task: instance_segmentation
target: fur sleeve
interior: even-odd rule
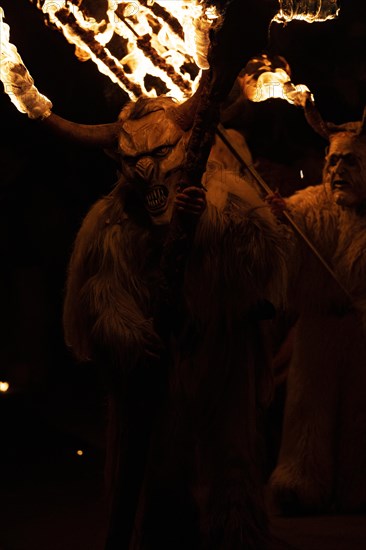
[[[63,319],[65,339],[78,360],[83,361],[96,358],[96,353],[117,363],[125,369],[129,369],[149,352],[160,347],[160,342],[153,328],[152,320],[148,313],[149,297],[147,289],[139,275],[139,271],[129,260],[139,248],[138,240],[144,240],[145,236],[140,233],[134,234],[129,225],[129,220],[119,220],[113,211],[115,207],[115,199],[106,197],[95,204],[87,215],[77,235],[69,265],[66,286]],[[135,264],[141,259],[136,257]]]
[[[191,259],[191,277],[187,282],[191,310],[198,319],[203,315],[209,319],[219,318],[227,312],[228,319],[237,320],[253,312],[262,301],[267,300],[277,307],[282,307],[288,278],[287,259],[291,246],[286,229],[281,227],[272,216],[266,204],[262,202],[251,186],[238,176],[231,173],[219,172],[217,186],[213,180],[209,181],[208,206],[201,220],[196,234],[194,252]]]
[[[324,261],[336,275],[338,281],[346,287],[346,281],[339,255],[339,245],[342,232],[339,225],[340,221],[340,209],[334,202],[326,185],[322,184],[315,186],[310,186],[297,192],[286,200],[290,215],[302,230],[306,237]],[[289,299],[295,308],[303,312],[324,313],[337,309],[341,310],[345,307],[347,298],[336,281],[317,256],[308,245],[305,240],[295,233],[294,238],[298,250],[299,262],[300,267],[292,281],[291,292]]]

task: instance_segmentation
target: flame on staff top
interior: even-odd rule
[[[277,56],[270,58],[265,54],[258,57],[253,58],[249,61],[239,76],[238,79],[245,97],[251,101],[255,102],[259,102],[274,98],[279,98],[285,100],[294,105],[304,107],[306,99],[311,95],[310,91],[307,86],[302,84],[294,85],[291,81],[291,70],[286,60],[281,56]]]
[[[69,42],[75,46],[75,53],[80,60],[92,59],[97,65],[100,71],[124,89],[132,100],[143,94],[152,97],[165,93],[179,100],[183,100],[191,95],[197,87],[202,69],[208,69],[206,56],[209,43],[208,32],[212,25],[220,24],[221,19],[214,6],[214,2],[205,0],[107,0],[103,3],[96,1],[84,8],[82,0],[29,0],[44,12],[46,22],[61,31]],[[278,22],[288,22],[294,19],[302,19],[308,22],[321,21],[336,17],[339,11],[336,0],[279,0],[279,11],[273,21]]]
[[[88,7],[83,8],[83,0],[30,0],[45,16],[45,23],[60,30],[68,41],[75,46],[75,53],[80,60],[93,60],[100,71],[116,83],[133,99],[143,95],[153,97],[163,94],[171,95],[180,101],[190,96],[197,88],[202,70],[208,68],[207,53],[209,42],[209,30],[221,23],[222,18],[215,8],[213,0],[138,0],[128,1],[116,0],[88,3]],[[32,118],[49,116],[52,103],[37,90],[14,45],[9,43],[9,27],[3,21],[3,13],[1,9],[1,72],[0,77],[11,100],[21,112],[25,112]],[[336,0],[279,0],[279,12],[273,21],[286,22],[295,19],[303,19],[308,22],[321,21],[336,17],[339,11]],[[275,69],[275,80],[267,67],[262,84],[252,86],[253,82],[244,82],[245,92],[254,101],[261,101],[270,97],[282,97],[295,104],[302,89],[294,87],[285,74]]]
[[[303,20],[309,23],[318,22],[323,22],[327,20],[336,18],[338,15],[340,10],[337,0],[279,0],[280,10],[273,20],[274,21],[280,23],[286,23],[296,19],[297,20]]]
[[[40,93],[35,86],[32,78],[25,66],[15,46],[10,43],[10,28],[4,21],[4,12],[0,6],[0,79],[3,83],[5,92],[9,95],[10,99],[20,112],[25,113],[31,118],[41,118],[47,117],[51,113],[52,105],[51,101],[45,96]]]
[[[136,0],[127,2],[120,0],[108,0],[103,9],[101,3],[95,2],[95,14],[90,13],[91,8],[82,9],[82,0],[30,0],[44,13],[46,23],[62,32],[69,43],[75,45],[75,53],[79,60],[84,61],[90,59],[96,63],[99,70],[122,88],[132,100],[142,95],[154,97],[163,93],[174,96],[177,100],[182,100],[190,96],[198,86],[201,70],[208,68],[206,57],[209,42],[208,31],[212,26],[220,22],[220,17],[215,7],[209,7],[201,0]]]

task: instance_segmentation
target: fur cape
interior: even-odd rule
[[[187,258],[179,302],[179,315],[173,311],[168,333],[159,330],[159,269],[162,246],[161,229],[155,228],[126,210],[124,195],[125,182],[121,181],[111,193],[97,202],[87,215],[77,236],[68,271],[64,310],[65,339],[79,360],[97,360],[107,375],[109,389],[113,395],[113,446],[113,478],[114,500],[108,548],[151,549],[265,549],[267,538],[267,518],[262,496],[258,426],[258,411],[272,389],[260,308],[266,299],[276,306],[282,303],[287,281],[286,249],[287,236],[252,187],[235,170],[226,170],[222,164],[211,164],[202,181],[207,188],[207,206],[198,223]]]
[[[353,209],[343,208],[335,203],[328,183],[300,190],[287,200],[290,214],[310,239],[336,274],[338,279],[352,297],[352,303],[302,241],[298,241],[290,302],[299,316],[294,333],[292,358],[289,369],[282,438],[277,467],[272,474],[270,483],[276,500],[284,511],[358,511],[366,502],[366,368],[365,319],[366,307],[366,217],[358,214]]]

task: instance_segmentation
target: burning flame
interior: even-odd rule
[[[197,87],[202,69],[208,68],[206,55],[209,41],[208,32],[216,22],[220,23],[220,17],[214,7],[207,8],[205,0],[135,0],[128,2],[121,0],[108,0],[105,12],[99,22],[81,9],[82,0],[30,0],[45,14],[46,22],[61,31],[69,42],[75,46],[75,53],[80,60],[92,59],[97,65],[100,71],[124,89],[133,100],[143,94],[152,97],[165,93],[172,95],[179,100],[183,100],[191,95]],[[280,22],[288,22],[294,19],[301,19],[308,22],[321,21],[336,17],[339,11],[336,0],[279,0],[280,9],[273,21]]]
[[[142,95],[155,97],[163,93],[172,96],[181,101],[193,94],[198,85],[202,70],[208,68],[207,57],[210,30],[221,23],[221,15],[204,0],[135,0],[128,2],[121,0],[106,0],[105,13],[97,20],[81,8],[82,0],[30,0],[44,14],[46,23],[62,32],[68,42],[75,46],[75,53],[81,61],[90,59],[96,64],[99,70],[122,88],[132,100]],[[3,12],[0,7],[1,55],[0,77],[11,100],[21,112],[25,112],[32,118],[49,116],[52,103],[36,89],[32,78],[23,63],[14,45],[9,43],[9,27],[3,21]],[[281,97],[292,103],[301,102],[303,94],[309,90],[305,87],[293,85],[285,71],[277,69],[273,72],[267,67],[259,78],[243,76],[243,92],[253,101],[262,101],[271,97]],[[279,0],[280,9],[273,21],[286,22],[296,19],[302,19],[308,22],[321,21],[336,17],[339,11],[336,0]]]
[[[255,102],[259,102],[267,100],[271,98],[279,98],[285,100],[294,105],[304,107],[306,99],[311,95],[310,91],[307,86],[302,84],[294,85],[291,81],[291,70],[286,60],[280,56],[271,59],[265,54],[257,58],[252,58],[245,67],[238,79],[241,85],[245,97],[251,101]]]
[[[336,18],[338,15],[340,10],[337,0],[279,0],[280,6],[280,10],[272,21],[282,23],[287,23],[293,20],[303,20],[309,23],[318,22],[323,22],[327,20]]]
[[[93,59],[100,71],[124,89],[132,100],[143,94],[152,97],[165,93],[181,100],[190,96],[198,86],[201,70],[208,68],[206,57],[208,45],[208,30],[221,19],[214,8],[204,8],[201,0],[143,0],[128,2],[120,0],[108,0],[103,20],[97,21],[79,8],[80,0],[30,0],[45,14],[47,23],[61,31],[69,42],[75,46],[75,52],[79,60]]]
[[[10,43],[10,26],[3,22],[4,12],[0,6],[0,78],[4,86],[5,92],[9,95],[10,99],[20,112],[27,113],[30,118],[44,118],[50,115],[52,106],[50,100],[40,93],[34,85],[34,81],[27,70],[15,46]]]
[[[9,389],[10,386],[8,382],[2,381],[0,381],[0,392],[6,393]]]

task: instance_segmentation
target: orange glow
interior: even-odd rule
[[[61,31],[69,42],[75,46],[75,53],[80,61],[91,59],[97,65],[99,70],[124,89],[132,100],[143,94],[152,97],[165,93],[181,100],[190,96],[198,86],[201,70],[208,68],[206,57],[208,42],[208,30],[219,20],[219,16],[214,9],[204,9],[199,0],[167,0],[122,2],[122,0],[108,0],[108,6],[103,21],[97,21],[83,12],[76,0],[30,0],[44,13],[46,22]],[[111,39],[118,37],[125,50],[123,54],[114,54]],[[152,78],[158,83],[151,86]],[[150,86],[146,83],[150,78]]]
[[[10,386],[8,382],[2,381],[0,381],[0,392],[2,392],[4,393],[8,391]]]
[[[117,84],[134,100],[143,95],[155,97],[164,93],[182,101],[192,95],[197,88],[202,70],[208,68],[207,55],[210,30],[221,23],[221,17],[215,8],[206,8],[201,0],[136,0],[129,2],[121,0],[107,0],[104,17],[98,21],[83,11],[81,0],[30,0],[44,15],[45,23],[61,31],[70,44],[74,44],[76,57],[82,61],[90,59],[96,64],[99,70]],[[37,90],[14,45],[9,43],[9,26],[3,23],[3,12],[0,7],[1,59],[1,79],[11,100],[21,112],[26,112],[31,119],[49,116],[52,106],[51,102]],[[302,104],[304,93],[309,91],[301,86],[294,86],[281,71],[276,70],[274,76],[268,72],[253,87],[252,82],[243,82],[244,93],[253,101],[263,101],[271,97],[281,97],[291,103]],[[303,1],[279,0],[280,9],[273,21],[286,22],[296,19],[302,19],[308,22],[323,21],[338,16],[337,0],[311,0]]]
[[[318,22],[323,22],[327,20],[336,18],[339,14],[338,0],[279,0],[280,6],[280,10],[272,21],[279,23],[287,23],[293,20],[302,20],[309,23]]]
[[[10,28],[4,21],[4,12],[0,6],[0,77],[3,84],[5,92],[9,95],[10,99],[20,112],[25,113],[31,118],[37,118],[49,116],[52,106],[50,100],[40,93],[34,85],[34,81],[25,66],[15,46],[10,43]]]
[[[239,80],[245,97],[251,101],[255,102],[259,102],[267,100],[271,98],[279,98],[287,101],[292,104],[299,106],[304,106],[306,98],[311,94],[307,86],[302,84],[294,85],[291,81],[290,68],[284,58],[278,57],[274,60],[269,59],[265,54],[257,58],[252,58],[248,63]]]

